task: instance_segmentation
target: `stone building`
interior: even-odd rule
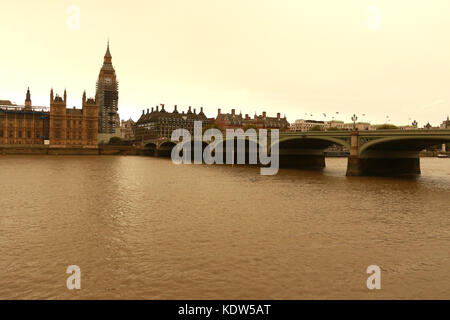
[[[235,113],[235,109],[231,109],[231,113],[222,113],[220,108],[219,107],[218,112],[218,113],[214,121],[216,125],[225,130],[228,129],[232,129],[243,128],[246,126],[245,125],[249,124],[249,118],[247,114],[246,117],[242,117],[242,113],[237,114]]]
[[[450,120],[448,115],[447,118],[447,119],[442,122],[440,126],[441,129],[449,129],[450,127]]]
[[[12,144],[27,145],[44,144],[49,138],[49,113],[48,108],[42,107],[33,107],[32,104],[30,91],[28,87],[25,101],[25,105],[21,106],[13,104],[9,101],[5,100],[0,100],[0,144]]]
[[[255,114],[254,118],[252,122],[255,126],[259,128],[270,129],[278,129],[281,131],[285,131],[289,130],[290,126],[290,125],[285,116],[282,119],[280,112],[279,114],[278,112],[276,117],[271,117],[267,116],[265,111],[260,115],[259,116]],[[246,118],[248,118],[249,119],[247,115]]]
[[[161,104],[161,111],[157,105],[155,109],[151,107],[151,113],[148,108],[146,113],[144,109],[141,116],[135,125],[135,140],[145,141],[151,139],[163,139],[165,138],[170,139],[173,130],[180,128],[187,129],[193,136],[194,126],[194,121],[202,121],[202,127],[206,126],[208,124],[208,120],[203,111],[202,107],[197,115],[195,108],[192,112],[190,105],[187,112],[179,113],[175,104],[173,112],[167,112],[164,107],[164,104]]]
[[[86,99],[86,93],[84,92],[82,100],[82,109],[76,109],[75,107],[71,109],[66,109],[67,99],[67,94],[64,90],[64,96],[54,95],[52,88],[50,95],[50,147],[82,147],[97,148],[98,120],[98,104],[96,100],[92,99]]]
[[[121,138],[125,140],[134,140],[134,131],[135,123],[131,118],[128,120],[122,120],[120,130],[121,128]]]
[[[325,121],[315,120],[311,120],[297,119],[299,120],[295,120],[295,122],[291,124],[290,129],[292,131],[302,132],[307,131],[314,127],[318,127],[322,130],[324,130],[328,127]]]
[[[259,129],[279,129],[280,131],[284,131],[289,130],[290,125],[286,118],[287,117],[282,118],[279,112],[276,117],[268,117],[265,111],[259,116],[255,114],[252,119],[247,113],[243,118],[242,113],[236,114],[235,109],[231,109],[231,113],[222,113],[220,108],[218,109],[218,113],[215,119],[215,124],[225,130],[230,129],[244,128],[249,125],[255,126]]]

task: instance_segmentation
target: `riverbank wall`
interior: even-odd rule
[[[0,145],[0,155],[141,155],[143,154],[141,149],[130,146],[99,145],[98,148],[69,147],[56,147],[45,145]]]

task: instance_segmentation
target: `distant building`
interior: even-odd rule
[[[173,130],[181,128],[186,129],[193,135],[194,133],[194,121],[201,121],[204,128],[209,122],[203,111],[202,107],[197,115],[195,108],[192,112],[191,106],[185,114],[185,112],[179,113],[175,104],[173,112],[167,112],[164,107],[164,104],[161,104],[161,110],[159,110],[159,106],[151,109],[150,113],[148,108],[146,113],[144,109],[141,116],[135,125],[135,140],[145,141],[151,139],[162,139],[166,138],[170,140]]]
[[[441,129],[450,129],[450,120],[448,115],[447,118],[447,119],[443,121],[441,125],[440,126]]]
[[[327,127],[327,123],[324,121],[315,120],[311,120],[297,119],[299,120],[295,120],[295,122],[290,125],[290,129],[291,131],[302,132],[308,131],[312,128],[314,127],[318,127],[322,130],[325,130]]]
[[[356,127],[356,129],[361,131],[364,130],[376,130],[376,126],[371,124],[367,122],[358,122],[354,124],[352,123],[345,123],[343,127],[344,129],[351,130],[355,127]]]
[[[220,108],[218,109],[218,113],[215,119],[214,118],[214,123],[223,129],[236,129],[240,128],[244,129],[246,126],[250,125],[254,126],[259,129],[279,129],[280,131],[284,131],[289,130],[290,125],[286,118],[287,117],[282,118],[279,112],[276,117],[268,117],[265,111],[259,116],[255,114],[252,119],[247,113],[243,118],[242,113],[236,114],[235,109],[231,109],[231,113],[222,113]]]
[[[328,130],[330,128],[335,128],[340,130],[344,129],[344,122],[342,121],[336,120],[332,120],[327,122],[327,126]]]
[[[134,140],[134,129],[135,123],[131,118],[128,120],[123,120],[122,119],[120,128],[121,130],[121,138],[125,140]]]
[[[49,139],[49,113],[48,108],[42,107],[33,107],[32,104],[30,91],[28,87],[24,106],[20,106],[13,104],[8,100],[0,100],[0,144],[26,144],[28,145],[43,144]]]
[[[260,128],[269,129],[278,129],[281,131],[286,131],[290,129],[290,125],[285,116],[282,119],[280,112],[279,114],[278,112],[276,117],[271,117],[267,116],[265,110],[261,115],[257,116],[257,115],[254,116],[253,123],[256,127]]]
[[[10,100],[0,100],[0,106],[15,106],[15,104],[12,104]]]
[[[82,109],[66,109],[67,97],[66,90],[63,97],[53,94],[53,88],[50,94],[50,147],[64,147],[79,146],[96,148],[98,144],[97,140],[98,128],[98,104],[96,100],[92,99],[86,99],[86,93],[84,92],[82,100]]]
[[[224,130],[227,129],[232,129],[243,128],[245,125],[250,123],[250,119],[247,114],[245,119],[242,115],[242,113],[238,114],[235,113],[235,109],[231,109],[231,113],[222,113],[220,108],[219,107],[218,112],[218,113],[214,121],[214,123]]]
[[[99,107],[98,124],[98,134],[99,143],[108,142],[111,137],[116,136],[120,136],[120,120],[118,112],[118,82],[116,76],[115,70],[112,64],[112,58],[109,47],[109,41],[108,43],[107,50],[104,57],[103,65],[100,71],[96,86],[96,96],[98,100]]]
[[[314,127],[319,127],[322,131],[333,130],[353,130],[354,126],[358,130],[375,130],[377,127],[367,122],[347,123],[337,120],[326,121],[314,120],[308,120],[300,119],[292,123],[290,127],[291,131],[308,131]]]

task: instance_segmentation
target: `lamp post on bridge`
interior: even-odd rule
[[[357,114],[354,114],[351,119],[353,122],[353,129],[356,130],[356,122],[358,118],[356,115]]]
[[[412,126],[415,128],[417,128],[418,123],[417,122],[415,119],[412,123]]]

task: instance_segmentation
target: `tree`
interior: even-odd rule
[[[221,128],[218,124],[214,123],[203,127],[202,132],[203,133],[207,130],[213,128],[220,130],[222,132],[223,132],[223,128]]]
[[[385,130],[396,129],[400,129],[396,126],[391,124],[382,124],[384,125],[377,126],[376,130]]]
[[[249,129],[254,129],[256,131],[258,130],[257,126],[253,124],[249,124],[245,125],[245,126],[243,130],[246,131]]]
[[[322,131],[322,130],[321,126],[317,125],[314,125],[316,126],[312,126],[311,129],[310,127],[308,131]]]
[[[121,145],[123,140],[119,137],[115,136],[116,137],[111,137],[109,141],[109,144],[112,145]]]

